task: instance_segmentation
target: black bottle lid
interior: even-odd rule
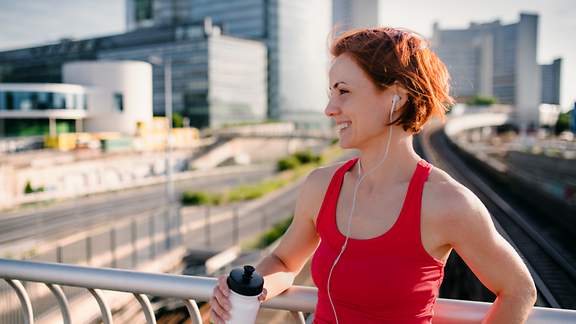
[[[236,268],[231,271],[227,279],[227,283],[229,288],[235,292],[241,295],[248,296],[255,296],[259,295],[263,291],[263,287],[264,281],[262,276],[256,272],[255,273],[255,268],[249,265],[246,265],[242,268]]]

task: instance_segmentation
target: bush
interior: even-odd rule
[[[278,161],[277,166],[277,171],[281,171],[290,170],[294,169],[302,165],[310,163],[322,163],[322,156],[313,154],[309,149],[305,151],[301,151],[297,152],[292,155],[282,159]]]
[[[254,185],[247,185],[238,187],[234,189],[229,193],[228,197],[228,201],[232,202],[257,199],[266,194],[280,188],[286,184],[286,180],[276,179],[264,181]]]
[[[481,96],[475,95],[477,96],[474,96],[466,102],[469,105],[482,106],[486,106],[491,105],[497,103],[497,102],[496,98],[488,96]]]
[[[24,190],[25,195],[26,194],[29,194],[38,192],[42,192],[45,190],[43,185],[37,188],[33,188],[30,181],[28,180],[26,183]]]
[[[277,163],[277,169],[278,171],[282,171],[294,169],[300,165],[299,161],[296,157],[292,156],[291,156],[286,158],[280,159]]]
[[[203,192],[195,192],[187,191],[182,194],[182,203],[185,205],[208,205],[206,204],[217,205],[222,203],[222,196],[215,194],[211,194]]]
[[[315,157],[311,151],[309,150],[305,151],[301,151],[294,153],[294,157],[302,164],[310,163],[314,161]]]

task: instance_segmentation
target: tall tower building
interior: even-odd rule
[[[557,58],[550,64],[546,64],[540,65],[541,73],[542,86],[541,99],[542,103],[560,105],[560,94],[561,74],[562,58]]]
[[[222,27],[223,33],[232,36],[257,40],[264,42],[268,49],[268,118],[290,120],[305,124],[328,123],[322,113],[327,100],[324,90],[327,86],[328,53],[327,48],[327,41],[332,21],[332,0],[237,0],[233,1],[225,0],[127,0],[127,26],[129,30],[154,25],[179,24],[185,21],[200,21],[209,16],[214,23]]]
[[[358,28],[374,27],[379,25],[379,12],[380,0],[333,0],[333,24],[337,29],[338,33],[349,29]]]
[[[453,95],[460,101],[464,101],[475,95],[493,96],[501,103],[510,104],[516,107],[516,113],[517,121],[524,127],[538,125],[538,107],[541,102],[542,85],[542,77],[537,60],[538,32],[538,14],[521,13],[519,22],[512,24],[504,25],[498,20],[492,22],[479,24],[474,22],[466,29],[442,29],[435,23],[432,41],[432,46],[441,59],[445,62],[452,78]]]

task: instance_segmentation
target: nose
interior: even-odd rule
[[[336,115],[340,113],[340,110],[337,105],[336,105],[330,100],[324,110],[325,115],[329,117],[331,117]]]

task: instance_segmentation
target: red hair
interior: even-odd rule
[[[448,105],[454,102],[449,93],[449,74],[445,66],[430,48],[428,42],[422,37],[412,32],[388,27],[364,29],[355,29],[345,32],[333,40],[329,50],[335,58],[343,54],[349,54],[372,81],[378,89],[383,90],[397,82],[409,92],[407,103],[400,109],[401,115],[389,124],[402,125],[403,130],[418,133],[428,119],[432,116],[437,116],[444,120]]]

